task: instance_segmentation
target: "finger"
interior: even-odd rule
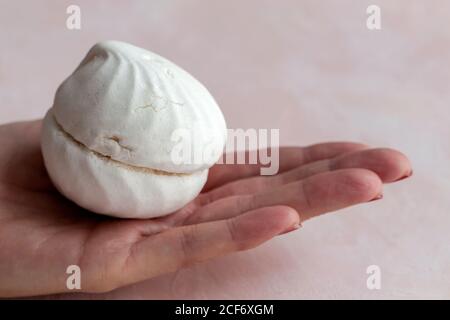
[[[242,215],[225,220],[186,226],[170,229],[141,241],[134,245],[119,277],[120,283],[115,282],[115,286],[121,286],[139,281],[162,274],[174,271],[186,266],[237,251],[250,249],[272,238],[277,235],[293,229],[299,224],[298,214],[293,209],[283,206],[263,208],[250,211]]]
[[[34,121],[18,122],[0,126],[0,142],[4,152],[0,158],[0,174],[2,181],[10,185],[19,186],[27,186],[28,189],[39,191],[46,191],[55,190],[45,169],[40,146],[40,134],[42,123],[41,119]]]
[[[343,153],[367,148],[365,144],[346,142],[332,142],[317,144],[305,147],[283,147],[278,149],[279,155],[279,172],[283,172],[304,164],[323,159],[334,157]],[[234,180],[260,175],[260,170],[265,165],[257,164],[217,164],[210,169],[208,179],[203,191],[206,191]],[[245,159],[248,159],[248,152],[246,152]],[[235,152],[235,157],[237,157],[237,152]]]
[[[37,120],[17,122],[6,124],[0,126],[0,140],[6,143],[10,141],[16,144],[19,143],[25,143],[33,145],[40,144],[40,135],[42,124],[42,119]],[[13,139],[10,139],[12,135]]]
[[[374,172],[386,183],[400,180],[411,175],[412,172],[411,165],[407,157],[398,151],[384,148],[385,149],[371,149],[361,150],[343,154],[337,157],[317,161],[298,167],[275,176],[258,176],[231,182],[202,195],[202,200],[208,203],[228,196],[237,195],[250,194],[264,191],[279,186],[299,180],[304,179],[317,174],[329,171],[352,168],[361,168],[370,170]]]
[[[318,161],[299,168],[294,169],[282,175],[281,179],[288,183],[294,181],[301,179],[323,172],[342,169],[355,168],[362,168],[370,170],[376,173],[384,183],[393,182],[410,175],[412,170],[410,162],[406,156],[396,150],[385,148],[379,148],[377,149],[369,149],[357,151],[341,155],[335,158]]]
[[[344,169],[335,171],[318,174],[305,179],[277,187],[267,191],[255,194],[231,196],[211,203],[199,209],[185,221],[186,224],[225,219],[239,215],[243,212],[269,206],[284,205],[293,208],[299,213],[301,222],[316,216],[360,203],[368,202],[378,197],[382,190],[382,181],[374,172],[364,169]]]

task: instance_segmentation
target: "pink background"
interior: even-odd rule
[[[254,250],[235,254],[101,295],[63,295],[62,298],[133,298],[144,299],[167,298],[369,298],[450,298],[450,90],[450,31],[449,26],[450,2],[446,0],[375,0],[382,9],[382,31],[369,31],[366,27],[366,8],[372,1],[359,0],[257,1],[220,0],[96,1],[0,1],[0,123],[42,117],[51,104],[56,87],[73,70],[90,47],[99,40],[112,39],[127,41],[165,56],[185,68],[206,85],[221,105],[230,128],[281,128],[281,143],[302,145],[327,140],[353,140],[401,149],[411,158],[414,168],[413,179],[386,187],[384,200],[326,215],[307,223],[302,230],[276,239]],[[79,4],[82,14],[82,30],[70,32],[65,25],[68,4]],[[366,285],[366,267],[373,264],[379,265],[382,273],[382,290],[367,290]]]

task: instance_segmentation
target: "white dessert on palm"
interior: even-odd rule
[[[97,213],[126,218],[151,218],[169,214],[181,208],[197,196],[206,182],[209,167],[221,156],[226,139],[226,124],[218,105],[205,87],[184,70],[159,55],[123,42],[107,41],[95,45],[77,68],[58,88],[53,105],[45,117],[42,136],[42,150],[47,170],[54,184],[61,193],[82,207]],[[189,161],[177,161],[174,157],[174,152],[180,145],[182,138],[179,133],[192,133],[187,141],[191,151],[205,155]]]

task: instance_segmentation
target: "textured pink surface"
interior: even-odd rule
[[[12,1],[0,0],[0,123],[40,117],[51,104],[56,87],[75,67],[91,45],[100,40],[111,39],[123,40],[149,49],[169,58],[188,70],[208,87],[222,107],[231,128],[280,128],[282,143],[303,145],[326,140],[354,140],[401,149],[411,158],[414,168],[414,178],[385,188],[383,200],[320,217],[308,223],[299,231],[279,238],[254,250],[233,255],[101,295],[63,295],[66,298],[330,298],[450,298],[450,130],[450,62],[449,2],[445,0],[425,1],[421,0],[375,1],[382,9],[382,31],[370,31],[365,27],[366,9],[371,0],[287,1],[186,1]],[[65,27],[66,9],[69,4],[78,4],[82,11],[82,30],[70,31]],[[382,289],[371,291],[366,288],[366,266],[378,264],[382,272]]]

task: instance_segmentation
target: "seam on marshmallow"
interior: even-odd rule
[[[135,166],[131,165],[112,159],[110,156],[104,155],[94,150],[89,149],[88,147],[76,139],[69,133],[68,133],[58,121],[54,115],[51,116],[59,132],[61,132],[65,138],[86,152],[88,152],[106,162],[109,162],[116,165],[128,170],[139,172],[147,174],[152,174],[170,176],[190,176],[196,173],[175,173],[151,168]]]

